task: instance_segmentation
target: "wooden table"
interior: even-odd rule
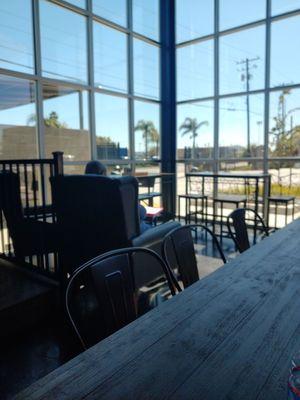
[[[72,360],[34,384],[18,395],[17,399],[178,399],[186,400],[195,399],[220,399],[243,400],[248,399],[273,400],[286,399],[286,386],[292,354],[300,349],[300,222],[299,219],[258,244],[218,270],[123,329]]]
[[[190,193],[190,186],[192,178],[199,179],[201,180],[201,194],[204,195],[206,194],[205,189],[205,183],[208,179],[213,180],[214,186],[214,191],[217,192],[218,190],[218,184],[222,179],[231,181],[242,180],[245,189],[245,193],[250,201],[248,190],[249,192],[251,187],[253,191],[253,195],[251,199],[254,203],[254,210],[258,213],[259,199],[259,186],[261,182],[263,189],[263,215],[267,222],[268,220],[268,199],[270,191],[271,179],[271,174],[243,172],[244,173],[223,172],[215,173],[207,171],[205,172],[198,172],[186,173],[186,193]]]

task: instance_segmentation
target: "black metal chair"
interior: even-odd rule
[[[143,193],[139,193],[138,197],[139,201],[147,201],[152,208],[153,205],[153,199],[156,197],[161,197],[162,194],[159,192],[155,192],[154,190],[156,178],[152,176],[146,177],[148,176],[144,177],[138,177],[138,180],[139,188],[145,188],[148,190],[147,191]]]
[[[141,254],[151,259],[151,262],[159,264],[166,278],[172,295],[176,295],[176,290],[173,284],[176,280],[168,266],[160,256],[150,249],[135,247],[114,250],[101,255],[89,261],[74,271],[69,280],[66,290],[66,311],[73,327],[84,349],[94,344],[120,329],[138,317],[136,299],[136,293],[134,271],[135,266],[134,259],[136,254]]]
[[[196,239],[197,241],[197,229],[201,229],[203,230],[211,236],[213,243],[216,247],[223,262],[226,263],[226,259],[221,247],[216,237],[212,231],[205,226],[197,224],[190,225],[184,225],[174,229],[166,235],[162,244],[163,248],[162,252],[164,260],[170,269],[177,269],[179,277],[183,284],[184,288],[189,286],[199,280],[199,276],[192,232],[195,231]],[[177,290],[177,278],[175,283]]]
[[[227,218],[227,226],[229,233],[231,237],[235,243],[237,250],[241,253],[245,251],[250,248],[250,242],[249,238],[248,229],[253,230],[253,244],[255,244],[257,239],[257,231],[262,231],[263,235],[262,237],[269,236],[269,232],[262,218],[255,210],[248,208],[240,208],[233,211]]]
[[[288,221],[288,212],[290,208],[291,210],[291,221],[295,220],[294,219],[295,207],[295,197],[293,196],[285,196],[281,195],[277,196],[273,195],[275,196],[270,196],[268,199],[268,215],[270,218],[270,209],[272,204],[274,204],[274,210],[275,214],[274,221],[274,228],[278,230],[277,223],[278,212],[278,208],[281,204],[284,207],[285,211],[284,215],[285,217],[285,225],[287,225]],[[269,225],[270,227],[270,222]]]

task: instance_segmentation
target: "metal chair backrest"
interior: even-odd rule
[[[153,263],[159,263],[165,275],[172,295],[177,294],[173,284],[175,277],[170,276],[172,273],[162,258],[156,253],[150,249],[137,247],[133,247],[123,249],[110,251],[95,258],[89,261],[74,271],[68,282],[66,290],[66,311],[84,349],[85,349],[98,342],[118,330],[137,318],[136,295],[133,269],[138,266],[133,265],[135,254],[141,253],[145,256],[152,258]],[[139,265],[140,269],[144,265]]]
[[[250,226],[254,231],[254,237],[256,241],[256,232],[258,229],[262,230],[265,235],[268,236],[268,230],[265,225],[263,220],[259,214],[255,210],[248,208],[240,208],[233,211],[227,218],[227,227],[230,234],[240,254],[250,248],[250,242],[249,238],[248,229]],[[258,226],[260,223],[261,227]]]
[[[156,178],[151,176],[147,177],[138,177],[139,187],[143,187],[147,188],[150,192],[154,190],[155,182]]]
[[[162,245],[163,247],[162,251],[163,257],[170,269],[173,268],[177,268],[184,287],[185,288],[199,280],[197,261],[195,253],[194,242],[192,234],[193,230],[201,229],[208,233],[212,238],[214,245],[216,245],[218,252],[223,262],[226,263],[226,259],[217,238],[211,230],[205,226],[197,224],[193,224],[191,225],[186,225],[176,228],[168,233],[165,237]]]

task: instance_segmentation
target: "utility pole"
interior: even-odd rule
[[[250,73],[251,68],[252,69],[257,68],[256,64],[250,65],[261,58],[257,57],[251,59],[247,58],[239,62],[237,62],[237,65],[245,65],[245,67],[240,71],[245,71],[245,75],[244,73],[242,73],[241,78],[242,81],[246,81],[246,102],[247,122],[247,157],[251,157],[250,140],[250,99],[249,95],[250,87],[250,81],[252,77]]]

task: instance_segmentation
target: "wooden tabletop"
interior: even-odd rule
[[[249,249],[229,263],[110,337],[75,358],[17,395],[17,399],[178,399],[186,400],[195,399],[228,399],[235,400],[255,399],[266,400],[285,399],[288,374],[292,355],[300,349],[300,219]]]

